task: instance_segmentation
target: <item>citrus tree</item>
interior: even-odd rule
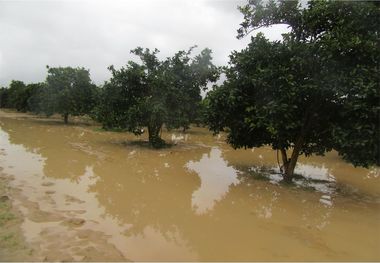
[[[62,114],[65,123],[68,123],[69,115],[78,116],[91,113],[92,110],[95,105],[96,85],[93,84],[91,80],[89,71],[83,68],[62,67],[52,68],[54,67],[48,68],[48,74],[46,80],[46,87],[41,98],[41,111],[48,115],[55,113]]]
[[[179,51],[172,57],[161,60],[157,57],[158,49],[152,51],[148,49],[136,48],[131,52],[139,57],[140,63],[129,61],[127,65],[117,70],[113,66],[109,67],[113,77],[102,87],[99,104],[96,110],[98,120],[103,124],[104,128],[126,130],[139,136],[147,127],[149,138],[149,142],[154,148],[159,148],[165,145],[160,134],[162,127],[171,128],[188,127],[189,123],[195,119],[194,109],[202,99],[200,95],[201,89],[205,89],[208,82],[217,80],[219,70],[212,63],[211,50],[205,48],[198,56],[190,57],[192,48],[188,51]]]
[[[225,70],[227,80],[220,86],[216,86],[208,95],[208,111],[207,118],[211,129],[215,132],[226,130],[228,134],[228,142],[235,147],[257,147],[268,145],[282,153],[282,170],[286,179],[292,179],[299,155],[323,154],[334,149],[345,159],[356,165],[368,166],[380,164],[380,137],[379,133],[380,111],[379,68],[378,63],[380,59],[379,38],[379,5],[373,2],[310,1],[303,7],[295,1],[271,1],[264,3],[260,1],[249,1],[247,5],[239,8],[244,15],[244,20],[238,32],[240,39],[259,27],[282,23],[289,24],[291,31],[282,41],[272,42],[259,33],[243,51],[231,53],[229,66]]]

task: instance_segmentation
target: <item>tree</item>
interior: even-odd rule
[[[0,108],[14,108],[18,110],[23,112],[32,111],[38,113],[37,109],[42,99],[40,95],[42,92],[45,85],[44,83],[33,83],[26,85],[21,81],[17,81],[13,80],[10,84],[9,88],[0,88]]]
[[[8,105],[8,98],[9,94],[8,94],[9,92],[7,88],[3,87],[1,87],[0,90],[0,108],[6,108]]]
[[[206,49],[193,59],[190,56],[192,49],[187,52],[179,51],[173,57],[160,61],[157,57],[158,50],[151,51],[147,49],[137,48],[131,51],[140,58],[141,64],[129,61],[126,67],[117,70],[112,66],[108,67],[112,73],[110,81],[106,82],[102,90],[101,100],[96,110],[99,120],[105,128],[113,128],[126,130],[138,135],[142,133],[145,126],[148,130],[149,142],[155,148],[163,147],[165,143],[160,136],[160,132],[164,124],[168,128],[186,127],[193,118],[190,112],[201,99],[200,92],[201,88],[206,88],[208,81],[215,81],[218,76],[218,70],[211,62],[211,50]]]
[[[170,85],[176,89],[173,100],[177,102],[172,108],[170,112],[171,126],[176,127],[182,127],[184,131],[189,128],[190,124],[198,121],[202,110],[201,106],[202,98],[200,93],[201,89],[205,90],[209,82],[215,82],[219,76],[219,71],[215,66],[211,64],[211,50],[206,48],[192,60],[189,56],[194,47],[187,52],[181,51],[176,53],[173,57],[169,59],[169,71],[171,77],[169,81]]]
[[[379,59],[379,10],[374,2],[354,2],[310,1],[304,9],[297,2],[283,1],[276,2],[270,1],[266,6],[260,1],[250,1],[247,5],[240,8],[245,18],[238,32],[241,37],[262,26],[283,23],[290,25],[291,31],[282,42],[270,42],[261,35],[253,37],[248,47],[240,52],[234,52],[230,57],[230,64],[226,71],[227,79],[222,86],[216,87],[208,96],[208,122],[214,133],[228,128],[228,142],[235,147],[257,147],[268,145],[281,152],[285,179],[292,179],[299,155],[323,154],[335,148],[342,157],[356,165],[380,165],[379,106],[380,99],[378,63]],[[293,149],[289,159],[287,151]]]
[[[90,113],[95,104],[95,100],[96,86],[91,82],[89,70],[82,68],[63,67],[51,68],[48,67],[48,75],[46,81],[47,86],[43,95],[43,105],[41,105],[42,110],[45,114],[50,115],[54,113],[58,113],[62,115],[65,123],[68,123],[69,115],[78,116]]]
[[[24,82],[16,80],[12,80],[9,86],[7,94],[7,103],[4,107],[17,109],[19,111],[24,111],[25,105],[26,103],[25,98],[25,94],[26,86]]]
[[[39,114],[43,112],[44,97],[44,93],[46,88],[46,83],[42,82],[40,83],[34,83],[28,84],[26,89],[28,94],[27,99],[27,111],[30,111],[34,113]]]

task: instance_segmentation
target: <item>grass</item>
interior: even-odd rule
[[[0,227],[2,227],[9,221],[15,218],[15,217],[9,210],[10,208],[5,205],[4,205],[0,203]]]
[[[10,208],[9,201],[7,200],[0,199],[0,227],[4,226],[7,222],[13,219],[14,219],[14,215],[10,212]],[[1,188],[0,186],[0,197],[3,197],[4,189],[3,185]],[[1,181],[0,183],[1,185]]]
[[[101,127],[97,126],[99,127],[95,127],[94,126],[93,131],[102,132],[114,132],[123,133],[128,131],[127,129],[117,128],[107,128]]]
[[[6,188],[5,183],[2,179],[0,182],[0,249],[17,247],[16,246],[18,245],[17,239],[11,228],[8,227],[8,224],[12,222],[12,221],[16,219],[16,217],[11,211],[11,206],[10,201],[6,195]]]
[[[0,235],[0,247],[5,247],[9,248],[11,247],[15,247],[19,245],[17,241],[16,242],[15,234],[13,233],[4,233]]]
[[[1,180],[0,183],[0,227],[4,226],[4,224],[13,219],[14,219],[14,215],[11,212],[11,207],[9,203],[9,199],[7,195],[6,197],[6,191],[5,182]]]

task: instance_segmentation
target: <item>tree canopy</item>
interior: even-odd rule
[[[42,100],[41,111],[49,115],[56,113],[61,114],[64,118],[65,123],[67,123],[69,115],[77,116],[91,113],[92,110],[96,102],[96,86],[91,81],[89,71],[83,68],[62,67],[52,68],[48,68],[48,75],[46,81],[46,88],[44,91]]]
[[[148,49],[137,48],[131,51],[140,58],[140,63],[129,61],[127,65],[118,70],[111,66],[109,68],[112,74],[110,81],[105,83],[97,110],[98,119],[105,128],[112,128],[123,129],[140,135],[143,131],[144,127],[148,127],[149,141],[153,147],[162,147],[164,143],[160,136],[160,132],[163,125],[169,128],[187,127],[194,118],[194,110],[201,101],[200,90],[206,88],[208,81],[215,81],[218,76],[218,69],[212,64],[211,50],[205,49],[198,55],[193,58],[190,57],[193,47],[187,51],[179,51],[175,55],[164,60],[159,60],[157,56],[158,49],[152,51]]]
[[[356,165],[366,166],[380,163],[379,150],[380,145],[379,126],[380,97],[378,64],[379,58],[379,7],[373,2],[309,1],[305,8],[293,1],[270,1],[266,4],[260,1],[250,1],[247,5],[240,8],[245,17],[237,36],[242,37],[260,27],[280,23],[287,23],[291,28],[291,32],[284,36],[283,41],[272,42],[259,35],[251,38],[251,42],[245,50],[231,53],[229,65],[226,69],[227,80],[208,94],[208,120],[211,129],[215,132],[228,129],[228,142],[235,147],[259,147],[263,145],[270,145],[281,152],[285,177],[292,178],[299,154],[322,154],[335,148],[342,157]],[[291,147],[293,151],[289,158],[286,153]]]
[[[26,110],[27,104],[25,97],[26,93],[25,95],[26,86],[24,82],[16,80],[12,80],[7,91],[7,95],[8,99],[5,102],[5,107],[15,108],[19,111],[24,111],[25,108]]]

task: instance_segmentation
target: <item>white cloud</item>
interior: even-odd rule
[[[161,49],[160,57],[166,57],[181,49],[187,50],[190,46],[198,45],[197,52],[206,47],[213,49],[215,65],[226,65],[231,50],[239,50],[247,45],[249,38],[241,40],[236,39],[236,32],[243,17],[235,7],[245,3],[241,0],[127,0],[125,1],[0,1],[0,33],[2,37],[0,43],[0,85],[8,85],[11,79],[18,79],[27,82],[43,81],[46,76],[46,65],[55,66],[82,66],[90,69],[93,80],[99,84],[110,77],[107,66],[113,64],[117,67],[125,65],[128,60],[133,59],[130,50],[138,46]],[[269,38],[278,39],[285,27],[281,26],[270,30],[264,30]]]
[[[3,70],[3,63],[4,65],[3,60],[3,56],[0,50],[0,72],[4,71]]]

